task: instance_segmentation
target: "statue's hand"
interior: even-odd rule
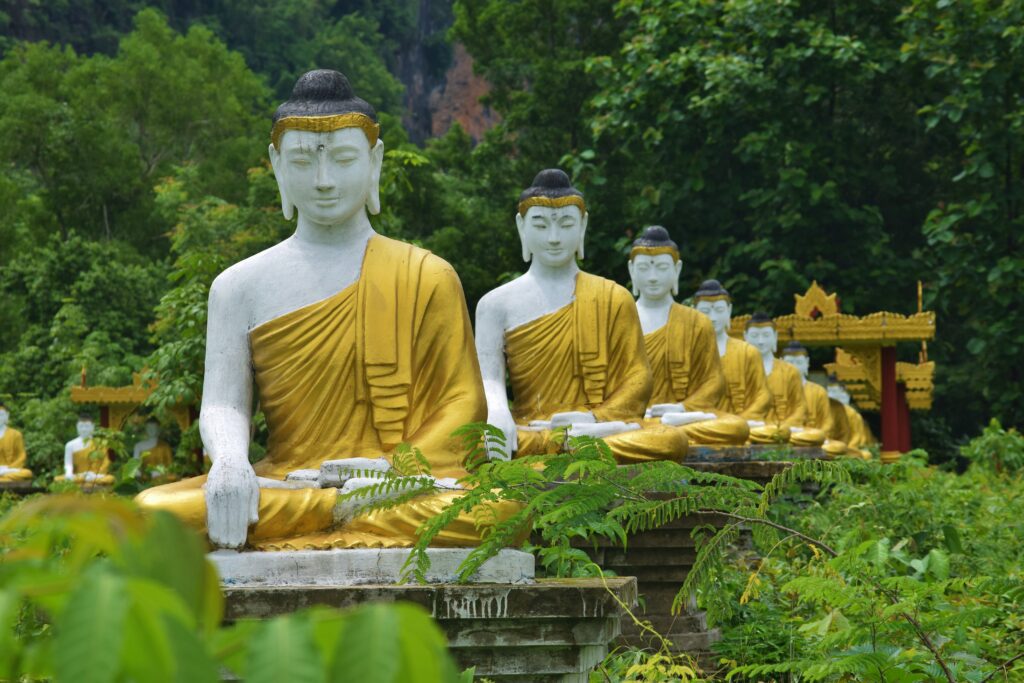
[[[551,422],[552,428],[583,424],[592,424],[597,423],[596,417],[590,411],[570,411],[566,412],[555,413],[551,417]]]
[[[653,404],[648,410],[646,416],[653,418],[660,417],[668,413],[681,413],[686,412],[683,403],[664,403],[660,404]]]
[[[0,465],[0,477],[8,472],[14,471],[14,468],[11,468],[6,466]]]
[[[517,425],[508,410],[501,412],[488,413],[487,423],[500,429],[504,435],[505,439],[504,448],[489,437],[485,437],[485,444],[488,458],[492,460],[510,460],[513,453],[518,449]]]
[[[209,539],[214,546],[222,548],[241,548],[245,543],[249,525],[258,521],[259,489],[257,476],[247,461],[235,462],[219,457],[211,467],[205,486],[205,497],[207,508],[207,523]]]
[[[617,434],[640,429],[640,425],[636,423],[628,423],[621,421],[609,421],[609,422],[573,424],[569,430],[569,436],[588,436],[596,438],[602,438]]]
[[[389,490],[382,490],[364,495],[348,498],[344,496],[362,488],[382,484],[385,480],[375,477],[365,477],[361,476],[349,478],[339,489],[339,498],[333,510],[333,516],[336,524],[342,525],[350,521],[369,505],[399,497],[409,492],[413,488],[426,487],[427,484],[433,484],[436,489],[449,490],[461,488],[453,479],[437,479],[428,475],[415,475],[396,478],[408,486],[389,487]],[[431,489],[425,489],[423,493],[427,492]]]
[[[753,420],[747,420],[748,426],[753,428],[760,427],[765,427],[765,421]]]
[[[660,417],[663,424],[671,426],[682,426],[699,422],[716,419],[716,414],[700,411],[691,411],[687,412],[666,412]]]
[[[392,468],[390,462],[384,458],[377,458],[353,457],[325,461],[321,463],[319,479],[320,485],[326,487],[341,487],[354,477],[373,478],[383,478]]]

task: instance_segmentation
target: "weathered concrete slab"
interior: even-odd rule
[[[621,603],[633,607],[636,603],[636,580],[630,576],[605,579],[539,579],[533,584],[302,586],[225,586],[226,619],[266,618],[317,605],[346,608],[369,602],[405,601],[420,604],[433,616],[447,637],[452,654],[461,668],[476,667],[476,675],[498,682],[587,683],[590,670],[606,657],[611,642],[620,635]]]
[[[17,495],[25,495],[42,492],[46,490],[44,487],[36,486],[30,481],[13,481],[9,482],[0,482],[0,494],[5,493],[11,493]]]
[[[402,569],[411,552],[407,549],[337,549],[323,550],[262,552],[242,552],[222,550],[209,553],[208,557],[217,568],[224,586],[332,586],[400,583],[402,575]],[[516,585],[533,582],[535,561],[531,554],[516,550],[504,549],[484,563],[471,579],[471,583],[496,583]],[[452,583],[457,579],[459,566],[472,550],[467,548],[432,548],[427,551],[431,561],[426,577],[427,583]]]

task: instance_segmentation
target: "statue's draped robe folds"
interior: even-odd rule
[[[725,354],[720,357],[726,380],[726,391],[719,404],[719,409],[732,412],[747,420],[766,421],[771,405],[772,396],[768,388],[761,357],[757,349],[746,342],[729,337],[727,341]]]
[[[720,410],[719,406],[726,391],[726,383],[717,349],[713,326],[706,316],[690,307],[673,302],[666,325],[644,336],[644,344],[653,374],[653,390],[648,404],[682,403],[687,411],[714,412],[717,418],[678,427],[685,433],[690,444],[717,445],[738,445],[746,442],[748,435],[748,426],[744,419]]]
[[[814,447],[821,446],[827,436],[823,431],[806,426],[808,409],[803,386],[802,377],[796,368],[783,360],[774,359],[772,371],[767,377],[767,384],[772,396],[772,404],[767,416],[765,427],[751,430],[751,441],[765,441],[775,426],[784,429],[783,438],[796,446]],[[788,433],[789,428],[800,427],[801,431]]]
[[[27,459],[22,433],[8,426],[0,438],[0,464],[14,470],[0,475],[0,482],[26,481],[32,479],[33,473],[24,467]]]
[[[171,447],[167,442],[160,440],[151,448],[143,451],[145,466],[149,468],[161,466],[165,467],[171,465],[173,461],[173,451]]]
[[[448,264],[423,249],[375,235],[368,244],[359,281],[327,299],[295,310],[256,327],[250,333],[255,381],[269,431],[267,456],[254,466],[258,476],[280,479],[295,469],[317,469],[324,460],[358,457],[387,457],[403,442],[419,449],[430,463],[434,477],[462,477],[464,450],[451,433],[460,426],[485,419],[485,401],[465,300],[458,277]],[[459,491],[423,495],[396,508],[363,515],[338,528],[332,517],[338,494],[336,488],[321,489],[260,489],[259,521],[249,529],[249,543],[261,549],[408,547],[415,543],[418,527],[463,493]],[[204,476],[149,489],[137,498],[142,505],[170,510],[205,533]],[[433,540],[432,545],[456,547],[479,544],[474,515],[462,515]],[[502,503],[483,515],[489,520],[506,518],[518,509],[514,503]]]
[[[574,300],[565,307],[505,332],[505,349],[513,397],[512,414],[518,424],[518,456],[559,452],[562,447],[549,430],[531,431],[525,428],[531,420],[549,420],[554,413],[574,411],[591,411],[598,421],[620,421],[641,424],[652,387],[651,372],[643,345],[643,336],[633,299],[623,287],[603,278],[582,272],[577,275]],[[687,447],[686,436],[679,430],[658,424],[604,438],[619,462],[632,463],[660,460],[684,460]]]
[[[850,437],[846,445],[853,449],[863,449],[867,446],[878,442],[868,425],[861,414],[856,409],[851,406],[844,404],[843,408],[846,415],[850,430]]]
[[[86,446],[72,453],[72,459],[74,471],[73,481],[84,481],[86,472],[93,472],[96,476],[91,479],[91,484],[104,485],[114,484],[115,478],[108,473],[111,462],[105,450],[99,449],[91,439]],[[55,481],[63,481],[67,479],[64,475],[55,476]]]

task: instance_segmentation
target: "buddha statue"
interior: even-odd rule
[[[149,418],[144,425],[145,438],[135,444],[133,450],[133,457],[137,459],[143,458],[142,468],[150,472],[155,468],[168,468],[173,462],[173,449],[166,441],[161,438],[161,431],[159,422],[153,418]],[[174,480],[178,477],[165,471],[156,477],[162,481]]]
[[[64,474],[56,477],[55,481],[72,481],[79,484],[90,484],[94,486],[106,486],[115,483],[115,478],[108,473],[111,463],[105,449],[99,447],[93,440],[95,425],[91,415],[84,413],[79,415],[76,425],[77,437],[66,443],[64,453]]]
[[[367,217],[380,212],[379,183],[385,148],[374,108],[354,94],[347,78],[337,71],[316,70],[299,77],[290,99],[275,110],[269,151],[285,219],[298,218],[291,237],[226,269],[211,284],[200,432],[212,462],[209,474],[147,489],[136,498],[142,507],[167,509],[207,536],[214,547],[274,550],[413,546],[418,528],[461,494],[455,479],[465,475],[463,446],[452,434],[460,425],[484,420],[486,406],[464,294],[456,273],[446,262],[423,249],[378,235]],[[431,466],[432,490],[388,509],[361,513],[359,503],[341,495],[381,481],[376,473],[391,471],[394,454],[402,443],[418,450]],[[454,521],[433,540],[437,546],[474,546],[481,540],[476,515],[467,514]],[[252,466],[248,459],[254,393],[265,415],[268,432],[266,456]],[[485,513],[488,520],[502,520],[519,509],[514,503],[499,503]]]
[[[858,411],[850,405],[851,397],[845,386],[834,376],[830,376],[827,389],[834,426],[833,431],[835,438],[844,442],[847,447],[846,453],[850,455],[859,456],[865,459],[871,459],[871,454],[866,447],[877,442],[870,429]]]
[[[27,457],[22,433],[9,426],[9,412],[6,406],[0,402],[0,483],[30,481],[33,476],[32,471],[24,467],[26,463]]]
[[[767,417],[765,426],[751,430],[751,441],[758,443],[770,443],[785,439],[794,446],[820,447],[827,437],[823,431],[807,426],[807,406],[801,374],[795,367],[775,357],[778,345],[778,336],[773,319],[765,313],[755,312],[747,322],[745,332],[745,341],[757,349],[760,354],[769,389],[772,395],[772,404]]]
[[[604,438],[619,463],[634,463],[657,460],[683,460],[688,444],[683,431],[660,424],[642,424],[652,389],[652,379],[637,311],[629,292],[612,281],[581,271],[576,262],[584,256],[584,236],[589,221],[584,198],[561,169],[541,171],[520,197],[515,219],[522,246],[522,257],[530,266],[525,274],[487,293],[478,304],[476,319],[477,347],[487,401],[487,422],[503,430],[506,442],[504,451],[489,444],[490,455],[534,455],[559,452],[565,445],[557,430],[564,427],[570,435],[588,435]],[[506,372],[511,385],[512,405],[510,410],[506,385]]]
[[[800,373],[807,409],[805,421],[806,426],[823,432],[827,437],[822,445],[822,449],[831,456],[845,455],[847,448],[845,442],[836,439],[831,436],[834,432],[834,422],[828,394],[825,388],[815,382],[808,380],[810,368],[810,360],[808,350],[803,345],[796,341],[791,341],[784,348],[782,354],[783,360],[793,366]]]
[[[737,414],[746,420],[752,429],[764,426],[771,408],[772,396],[767,384],[763,363],[759,352],[747,342],[731,338],[728,333],[731,322],[732,303],[729,293],[718,280],[708,280],[703,282],[694,296],[694,307],[709,318],[715,331],[717,349],[721,359],[726,381],[726,392],[720,401],[719,408]]]
[[[708,318],[690,307],[675,302],[682,265],[678,248],[663,226],[648,226],[633,244],[628,264],[646,351],[652,369],[653,388],[647,413],[650,419],[660,419],[664,424],[679,425],[691,445],[740,445],[746,442],[749,430],[745,419],[719,410],[726,385],[713,328]]]

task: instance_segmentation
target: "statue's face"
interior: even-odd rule
[[[850,395],[841,384],[829,384],[826,389],[829,397],[838,401],[845,405],[849,405],[850,401]]]
[[[731,320],[731,314],[732,306],[727,300],[717,300],[713,301],[701,300],[695,306],[697,310],[705,314],[711,321],[717,335],[728,331]]]
[[[744,335],[745,340],[757,349],[763,357],[773,354],[777,348],[777,333],[771,326],[755,326],[747,329]]]
[[[799,354],[797,355],[787,355],[783,357],[784,361],[796,367],[804,378],[808,377],[810,364],[808,355]]]
[[[160,428],[158,423],[153,421],[148,421],[145,425],[145,432],[147,436],[151,438],[155,438],[159,436],[160,432]]]
[[[7,410],[0,408],[0,427],[7,426],[9,418],[9,414]]]
[[[587,219],[576,205],[561,207],[531,206],[525,216],[517,215],[517,225],[523,246],[524,254],[528,253],[541,264],[551,267],[563,267],[573,262],[582,245]]]
[[[383,148],[380,142],[372,151],[364,132],[357,128],[345,128],[323,133],[299,130],[288,130],[281,137],[279,151],[271,146],[270,156],[284,203],[294,205],[305,219],[321,225],[336,225],[345,222],[363,210],[378,185]]]
[[[90,420],[79,420],[76,424],[77,435],[84,440],[89,439],[94,433],[94,423]]]
[[[661,300],[671,295],[677,288],[679,275],[682,265],[681,261],[676,261],[671,254],[662,254],[652,255],[638,254],[629,263],[629,270],[635,292],[639,292],[642,297],[652,300]]]

